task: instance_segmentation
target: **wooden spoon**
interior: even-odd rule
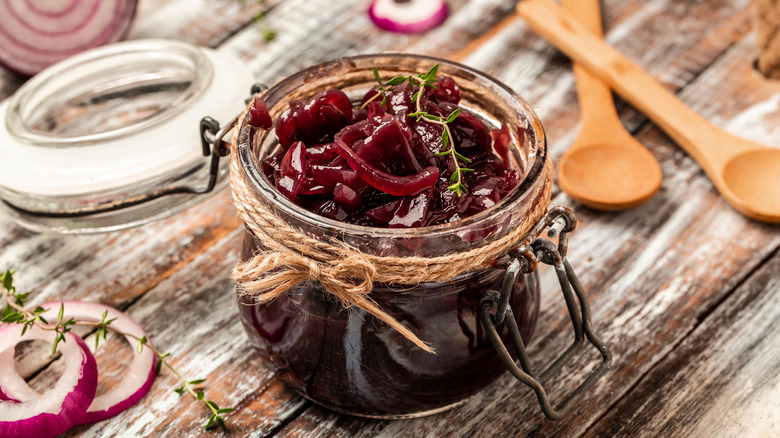
[[[688,107],[639,67],[592,33],[574,17],[549,0],[525,0],[518,4],[517,11],[533,29],[574,60],[586,67],[652,120],[696,160],[703,168],[722,195],[736,210],[749,217],[763,222],[780,223],[780,150],[733,135],[711,123]]]
[[[574,199],[591,208],[610,211],[631,208],[644,202],[657,193],[661,186],[662,174],[658,162],[648,150],[626,131],[615,110],[610,88],[583,67],[575,63],[573,67],[576,82],[582,125],[579,135],[561,159],[558,168],[558,181],[561,189]],[[599,0],[562,0],[562,6],[578,19],[593,35],[602,37]]]

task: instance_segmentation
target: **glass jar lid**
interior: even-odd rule
[[[29,80],[9,99],[0,104],[0,194],[3,210],[22,225],[33,230],[72,233],[101,232],[129,227],[173,214],[205,198],[196,188],[206,185],[210,177],[210,159],[205,157],[198,125],[206,114],[220,120],[229,120],[239,112],[252,84],[252,75],[246,66],[236,59],[214,50],[166,40],[139,40],[108,45],[82,53],[56,64]],[[223,162],[217,173],[216,188],[224,187],[228,170]]]

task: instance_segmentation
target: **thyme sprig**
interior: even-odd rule
[[[140,354],[144,348],[149,348],[158,358],[156,371],[159,376],[163,365],[183,384],[174,391],[180,395],[188,392],[197,400],[204,403],[212,413],[203,427],[207,430],[218,424],[223,429],[226,425],[222,415],[231,412],[234,408],[221,408],[214,402],[205,398],[203,391],[196,390],[196,386],[203,383],[206,379],[187,380],[168,362],[169,353],[163,353],[150,344],[146,336],[140,337],[124,331],[112,325],[116,318],[107,319],[108,311],[103,312],[100,322],[76,320],[72,318],[64,321],[64,305],[61,304],[56,322],[50,323],[41,315],[49,310],[37,305],[33,310],[26,309],[25,305],[31,292],[19,293],[13,283],[13,271],[6,271],[0,274],[0,292],[6,304],[0,315],[0,322],[5,323],[23,324],[22,335],[32,326],[36,326],[43,330],[55,332],[55,339],[52,346],[51,354],[54,355],[60,342],[66,342],[65,333],[69,332],[75,326],[85,326],[95,328],[95,349],[99,347],[100,338],[105,339],[109,330],[120,335],[128,337],[138,341],[137,349]]]
[[[440,125],[443,127],[441,140],[442,144],[442,151],[434,154],[438,156],[451,155],[455,170],[450,177],[448,189],[455,192],[459,197],[467,193],[467,189],[463,182],[463,173],[474,172],[473,168],[461,167],[461,162],[469,164],[473,161],[457,152],[454,142],[454,138],[449,125],[459,116],[461,109],[457,108],[445,118],[422,111],[422,96],[426,88],[435,89],[436,78],[440,64],[436,64],[427,72],[423,74],[404,76],[396,76],[383,83],[377,69],[372,67],[374,77],[378,84],[376,94],[362,104],[361,109],[382,95],[381,105],[385,106],[387,101],[386,92],[393,90],[395,86],[399,86],[408,81],[411,88],[416,82],[420,88],[412,95],[412,102],[415,106],[416,111],[407,115],[410,117],[416,117],[418,121],[422,120],[428,123]]]

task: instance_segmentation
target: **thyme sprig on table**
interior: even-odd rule
[[[97,350],[101,336],[104,341],[109,330],[137,341],[137,349],[140,354],[144,348],[149,348],[158,358],[156,371],[159,376],[163,365],[183,384],[174,391],[180,395],[188,392],[197,400],[203,402],[212,413],[203,427],[207,430],[218,424],[223,429],[226,425],[222,415],[231,412],[234,408],[221,408],[214,402],[205,398],[203,391],[196,390],[196,386],[203,383],[206,379],[186,380],[166,359],[170,353],[163,353],[150,344],[146,336],[139,337],[121,330],[112,325],[116,318],[108,319],[108,311],[103,312],[100,322],[76,320],[72,318],[64,321],[64,305],[61,304],[56,322],[50,323],[41,315],[49,310],[37,305],[33,310],[26,309],[25,305],[31,292],[19,293],[13,283],[13,271],[6,271],[0,274],[0,292],[5,302],[5,306],[0,314],[0,323],[15,324],[23,324],[22,335],[32,326],[36,326],[43,330],[54,331],[56,335],[52,347],[51,355],[54,355],[60,342],[65,342],[65,333],[69,332],[75,326],[95,327],[95,348]]]
[[[461,167],[461,162],[469,164],[473,161],[457,152],[454,142],[454,138],[449,126],[460,114],[460,108],[457,108],[445,118],[423,111],[421,102],[423,93],[426,88],[436,89],[435,83],[437,82],[436,76],[438,72],[439,64],[435,64],[427,73],[407,76],[396,76],[383,83],[377,69],[372,67],[374,78],[378,82],[377,93],[362,104],[361,108],[382,95],[381,105],[385,106],[387,102],[386,92],[390,91],[407,81],[411,88],[415,83],[419,84],[419,89],[412,95],[412,101],[415,105],[416,112],[408,114],[408,117],[416,117],[418,121],[423,120],[429,123],[440,125],[443,127],[441,140],[442,144],[442,151],[434,154],[438,156],[451,155],[455,170],[450,177],[448,189],[455,192],[459,197],[467,193],[467,189],[463,182],[463,174],[475,171],[467,167]]]

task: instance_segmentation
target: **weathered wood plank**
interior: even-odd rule
[[[771,260],[756,272],[694,330],[692,334],[639,382],[638,386],[614,407],[587,432],[587,436],[629,436],[636,437],[669,436],[768,437],[780,436],[780,373],[780,339],[776,325],[780,315],[780,257],[776,252]]]
[[[343,56],[391,51],[396,52],[420,53],[446,57],[466,45],[473,38],[489,30],[492,25],[513,11],[515,2],[508,0],[488,0],[477,2],[468,2],[463,0],[449,1],[451,14],[444,25],[423,35],[400,35],[380,30],[371,23],[366,14],[368,2],[355,0],[334,2],[303,0],[287,0],[273,8],[265,17],[278,33],[277,38],[269,43],[263,41],[261,35],[248,29],[238,33],[219,48],[234,54],[247,62],[259,81],[272,85],[281,78],[317,63]]]
[[[278,1],[259,2],[255,0],[157,0],[149,1],[145,0],[140,2],[140,8],[133,28],[129,36],[130,39],[153,38],[174,39],[202,46],[216,47],[233,34],[251,24],[257,14],[274,6]],[[259,33],[258,27],[254,27],[253,31]]]

